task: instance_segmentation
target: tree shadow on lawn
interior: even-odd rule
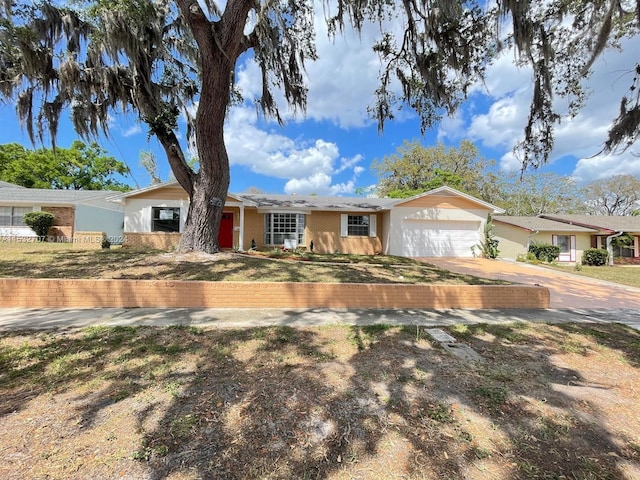
[[[611,433],[594,404],[588,407],[588,419],[581,402],[551,389],[552,383],[569,378],[581,380],[580,373],[543,360],[556,352],[548,349],[545,340],[526,345],[535,352],[535,358],[489,342],[482,350],[496,358],[488,364],[466,365],[422,341],[416,342],[413,330],[375,326],[350,328],[348,335],[356,349],[347,357],[326,358],[332,354],[313,331],[281,327],[262,330],[255,351],[240,358],[233,353],[235,342],[230,336],[231,351],[223,363],[205,360],[198,369],[203,378],[214,381],[188,388],[184,398],[198,398],[202,389],[212,393],[209,402],[181,401],[170,407],[157,429],[146,433],[145,448],[164,453],[148,460],[155,479],[183,472],[195,472],[197,478],[338,478],[343,474],[351,478],[474,478],[473,471],[487,469],[502,478],[623,478],[617,464],[637,460],[632,449],[625,447],[634,441],[619,432]],[[192,415],[199,420],[182,436],[170,435],[172,421]],[[513,359],[524,363],[515,374],[507,375]]]
[[[35,261],[29,261],[30,256],[43,256],[43,252],[37,251],[24,253],[25,259],[13,258],[6,260],[0,260],[0,275],[4,277],[37,278],[100,278],[118,268],[133,268],[145,265],[149,258],[158,254],[158,251],[129,249],[114,249],[112,250],[68,250],[52,252],[45,252],[46,258]]]
[[[28,261],[30,255],[43,255],[38,251],[25,253],[26,259],[16,258],[0,261],[0,276],[7,277],[34,278],[106,278],[154,280],[231,281],[327,282],[348,283],[471,284],[475,285],[490,284],[504,284],[509,282],[492,280],[454,273],[423,263],[403,265],[349,263],[337,265],[320,262],[259,258],[249,256],[223,257],[213,260],[193,260],[157,251],[124,249],[89,251],[58,251],[54,253],[45,252],[48,257],[44,260]]]
[[[582,357],[592,364],[619,371],[629,359],[637,379],[638,333],[619,326],[598,326],[597,345],[593,333],[580,334],[581,326],[523,324],[457,326],[449,331],[484,356],[483,363],[464,363],[429,341],[414,327],[369,326],[308,328],[272,327],[236,330],[202,330],[189,327],[157,328],[91,328],[80,333],[41,332],[29,349],[23,341],[24,333],[2,334],[2,418],[44,395],[65,395],[75,404],[83,431],[100,428],[105,412],[132,412],[126,417],[139,434],[140,443],[129,445],[130,458],[121,459],[113,471],[97,470],[108,464],[108,459],[87,459],[72,478],[86,478],[101,472],[114,477],[118,471],[153,479],[170,478],[248,479],[269,478],[525,478],[624,478],[622,470],[638,464],[640,444],[613,422],[597,398],[590,398],[596,388],[616,399],[615,385],[599,385],[574,366]],[[71,449],[79,428],[66,432]],[[639,417],[637,401],[628,413]],[[612,356],[619,358],[618,364],[606,365]]]

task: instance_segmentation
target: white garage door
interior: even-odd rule
[[[403,255],[409,257],[472,257],[472,247],[480,242],[479,233],[480,223],[465,221],[432,221],[422,220],[408,221],[404,220],[402,229],[403,237]]]

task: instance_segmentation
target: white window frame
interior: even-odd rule
[[[361,237],[365,236],[372,237],[377,237],[377,215],[373,214],[372,215],[350,214],[341,214],[341,231],[340,233],[342,237]],[[368,217],[369,227],[368,235],[357,235],[349,234],[349,217],[357,216]]]
[[[264,214],[264,225],[265,245],[283,245],[287,239],[297,241],[297,245],[305,245],[305,233],[306,215],[302,213],[292,212],[270,212]],[[292,228],[285,228],[288,226],[292,226]]]
[[[3,212],[0,216],[1,219],[8,218],[8,223],[0,222],[0,226],[26,226],[23,220],[24,214],[33,211],[33,207],[15,206],[0,206],[1,211],[9,211],[8,215]],[[20,209],[25,210],[21,213],[16,214],[16,209]]]
[[[567,237],[569,250],[565,252],[561,251],[557,261],[566,262],[576,262],[576,235],[571,235],[565,234],[563,235],[552,235],[552,244],[555,246],[559,246],[559,237]]]

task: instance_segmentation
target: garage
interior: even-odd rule
[[[472,257],[472,247],[480,243],[480,222],[474,221],[443,221],[421,220],[403,220],[402,225],[402,255],[409,257]]]

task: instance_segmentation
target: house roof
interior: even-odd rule
[[[26,188],[9,182],[4,181],[0,181],[0,188]]]
[[[337,197],[323,196],[313,196],[270,194],[233,194],[235,196],[248,201],[259,208],[285,208],[305,210],[338,210],[361,211],[376,211],[388,209],[395,200],[386,198]]]
[[[105,200],[118,192],[110,191],[72,190],[38,189],[25,188],[15,185],[11,187],[3,186],[0,190],[0,203],[14,205],[74,205],[91,201],[94,204],[99,203],[108,208],[114,208],[114,203]]]
[[[598,229],[589,228],[573,224],[569,224],[555,221],[546,218],[523,216],[493,216],[491,220],[508,224],[528,230],[533,232],[538,231],[585,232],[593,233],[598,232]]]
[[[640,216],[612,216],[598,215],[554,214],[552,215],[544,214],[540,217],[569,224],[582,226],[588,228],[592,228],[600,230],[607,230],[613,232],[640,232]]]

